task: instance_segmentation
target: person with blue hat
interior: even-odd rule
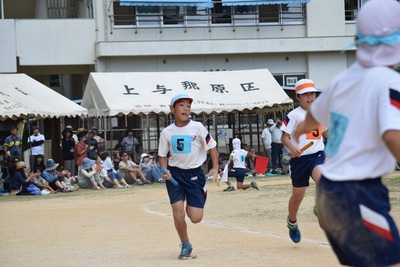
[[[95,190],[104,189],[106,189],[103,185],[99,175],[98,174],[93,168],[94,164],[95,166],[95,161],[90,159],[86,157],[87,158],[84,158],[82,162],[83,162],[82,166],[80,170],[80,174],[78,178],[79,183],[79,187],[87,189],[92,188]]]
[[[42,177],[49,183],[50,187],[54,190],[59,190],[62,192],[73,192],[67,186],[64,181],[62,173],[57,171],[57,167],[59,166],[59,163],[55,163],[54,159],[48,159],[46,163],[46,168],[42,173]]]

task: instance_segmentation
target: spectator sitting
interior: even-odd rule
[[[27,191],[27,187],[34,183],[30,180],[38,175],[38,174],[32,172],[28,177],[26,171],[26,164],[22,161],[21,161],[16,164],[16,170],[13,175],[11,179],[11,193],[14,194],[22,195],[27,194],[31,194]]]
[[[95,162],[93,166],[92,165],[92,169],[96,171],[95,178],[96,181],[98,181],[97,183],[100,188],[103,189],[107,189],[103,184],[104,178],[107,177],[106,171],[105,173],[104,170],[102,162],[100,156],[96,154],[92,158]]]
[[[128,153],[124,152],[123,151],[122,158],[122,159],[119,164],[119,171],[124,178],[128,183],[136,183],[139,185],[148,184],[152,183],[146,179],[141,170],[141,167],[133,162],[133,161],[129,159],[129,157]],[[136,177],[138,174],[141,178],[140,180]]]
[[[79,189],[79,186],[73,184],[78,181],[76,179],[75,177],[74,177],[69,169],[65,168],[62,172],[64,181],[67,187],[71,189],[69,190],[76,191]]]
[[[38,175],[36,176],[34,176],[31,180],[40,190],[41,188],[41,193],[42,195],[55,194],[58,192],[56,191],[55,191],[41,175],[42,175],[42,171],[41,168],[36,168],[38,169],[34,169],[34,173]]]
[[[152,182],[156,182],[156,181],[160,183],[165,182],[163,178],[162,177],[160,169],[155,165],[153,163],[153,157],[146,153],[142,153],[141,156],[140,162],[140,166],[144,176],[146,177],[146,179]]]
[[[41,154],[35,156],[33,164],[33,168],[32,169],[36,171],[38,169],[40,169],[41,174],[46,168],[46,165],[44,163],[44,156]]]
[[[103,184],[106,188],[111,188],[115,185],[117,188],[121,188],[126,187],[124,188],[129,188],[131,187],[125,180],[120,173],[117,172],[114,167],[108,152],[105,152],[100,156],[103,162],[103,170],[105,173]]]
[[[8,174],[11,179],[16,171],[16,166],[19,161],[20,163],[19,157],[17,156],[13,157],[12,157],[10,161],[8,163]]]
[[[66,185],[63,179],[63,177],[61,173],[56,170],[56,169],[59,165],[59,163],[54,163],[56,162],[52,159],[48,159],[46,163],[46,168],[42,173],[42,177],[49,183],[50,187],[54,190],[59,190],[62,192],[73,192]]]
[[[96,176],[97,170],[93,170],[93,166],[95,165],[95,161],[88,158],[84,158],[83,160],[83,164],[81,168],[80,173],[78,180],[79,182],[79,187],[87,189],[92,188],[95,190],[99,190],[100,189],[99,184],[101,184],[100,178],[97,174]]]

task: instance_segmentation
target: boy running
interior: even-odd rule
[[[184,201],[187,200],[186,212],[192,223],[199,223],[203,217],[203,211],[207,196],[206,181],[204,174],[201,168],[207,157],[207,152],[209,149],[213,167],[211,171],[215,181],[219,186],[218,173],[218,152],[216,148],[216,142],[210,135],[206,129],[200,122],[196,122],[189,119],[193,99],[186,94],[179,94],[171,99],[170,106],[170,110],[174,115],[174,123],[165,128],[161,133],[158,152],[160,166],[167,170],[167,164],[169,174],[162,177],[166,180],[166,185],[172,208],[175,227],[181,242],[181,252],[178,258],[184,260],[189,259],[193,259],[197,256],[192,255],[192,245],[189,240],[185,218],[185,212]],[[176,186],[169,180],[172,176],[178,183]],[[167,162],[167,155],[169,155],[169,162]]]
[[[393,0],[372,0],[364,3],[357,17],[356,62],[333,79],[328,87],[315,102],[307,114],[306,120],[298,126],[293,135],[295,139],[312,129],[319,123],[330,125],[330,137],[326,150],[328,161],[321,167],[322,177],[317,187],[316,200],[319,220],[341,264],[355,266],[400,266],[400,239],[398,229],[389,213],[390,209],[388,190],[382,182],[381,176],[394,171],[396,160],[400,161],[400,75],[391,68],[400,62],[400,3]]]
[[[287,218],[287,225],[289,229],[289,236],[294,243],[300,242],[301,238],[301,234],[298,226],[297,215],[300,205],[305,195],[306,189],[309,185],[309,178],[312,177],[315,182],[318,182],[321,174],[318,165],[322,164],[325,159],[322,126],[318,125],[309,131],[306,135],[302,135],[298,140],[291,139],[292,133],[298,124],[305,119],[306,113],[315,99],[317,91],[312,80],[306,79],[301,79],[295,84],[296,98],[301,105],[289,113],[283,123],[282,128],[282,135],[281,140],[284,146],[289,149],[292,157],[290,161],[290,171],[292,182],[292,194],[289,200],[288,209],[289,214]],[[301,148],[312,142],[311,146],[303,152]]]

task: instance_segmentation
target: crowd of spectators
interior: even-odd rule
[[[62,132],[62,136],[60,144],[62,152],[62,162],[58,163],[51,157],[45,160],[44,151],[44,143],[45,137],[39,133],[39,128],[35,126],[32,130],[33,135],[28,137],[27,142],[31,148],[35,145],[34,154],[30,153],[27,165],[22,159],[22,140],[18,135],[18,127],[12,127],[4,145],[0,150],[0,168],[1,182],[0,193],[4,194],[31,195],[45,195],[61,193],[68,193],[76,191],[80,188],[86,189],[103,190],[111,188],[120,188],[125,189],[130,188],[134,185],[141,185],[164,182],[158,167],[157,155],[151,155],[143,152],[143,147],[133,135],[133,130],[128,130],[124,142],[117,145],[112,153],[105,151],[104,139],[98,135],[97,129],[93,126],[89,131],[80,127],[75,133],[71,126],[66,126]]]

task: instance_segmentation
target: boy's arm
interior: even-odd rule
[[[288,133],[284,132],[282,132],[281,140],[282,144],[290,150],[290,153],[292,157],[300,157],[302,153],[300,149],[300,148],[297,147],[293,145],[290,139],[290,135]]]
[[[214,183],[215,181],[218,187],[220,184],[218,177],[218,171],[219,163],[218,158],[219,160],[219,155],[218,151],[216,147],[214,147],[209,150],[209,151],[212,161],[212,165],[213,167],[211,171],[210,169],[210,173],[213,175],[214,181]]]
[[[397,162],[400,162],[400,131],[398,130],[388,130],[390,131],[386,131],[383,135],[383,139],[386,145],[391,152],[394,156],[396,158]]]
[[[172,177],[168,169],[167,168],[167,158],[165,157],[160,157],[159,155],[159,161],[160,167],[161,167],[165,170],[166,170],[168,174],[163,174],[163,172],[161,172],[162,176],[163,179],[166,180],[170,180],[171,176]]]

